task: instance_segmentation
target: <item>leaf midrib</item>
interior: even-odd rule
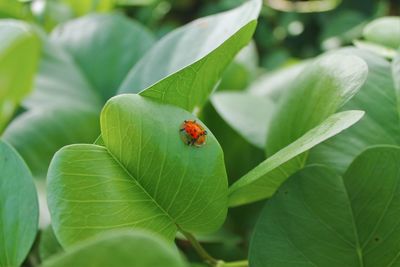
[[[160,210],[163,213],[170,219],[177,228],[178,229],[180,229],[180,227],[177,223],[174,218],[171,217],[171,216],[154,198],[139,182],[115,156],[113,154],[105,145],[104,147],[107,152],[112,158],[121,168],[137,185],[149,198]]]

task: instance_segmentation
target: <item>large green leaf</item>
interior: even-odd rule
[[[312,150],[309,157],[309,163],[316,163],[325,164],[334,168],[342,174],[354,158],[369,146],[383,144],[400,145],[400,124],[398,99],[396,91],[394,87],[391,66],[389,62],[375,54],[367,51],[352,48],[343,50],[340,52],[348,54],[361,56],[368,64],[369,71],[367,80],[359,91],[341,110],[363,109],[366,113],[362,120],[354,127],[331,139]],[[400,74],[395,74],[394,77],[398,76]]]
[[[316,126],[338,110],[356,93],[365,81],[367,76],[368,71],[366,63],[358,57],[336,53],[330,53],[319,58],[306,66],[304,70],[297,76],[297,81],[291,85],[291,88],[286,91],[285,95],[281,98],[277,108],[269,126],[266,144],[266,149],[267,155],[271,155],[293,142],[309,130]]]
[[[224,221],[227,210],[227,181],[222,150],[209,129],[206,144],[200,148],[186,145],[180,138],[179,129],[184,120],[195,119],[193,115],[179,108],[157,103],[137,95],[123,95],[111,99],[104,108],[101,115],[101,129],[105,147],[94,145],[73,145],[64,148],[57,153],[52,161],[48,176],[48,201],[54,229],[61,244],[66,246],[108,229],[121,228],[144,228],[158,233],[168,239],[173,239],[177,230],[181,229],[191,232],[209,232],[217,229]]]
[[[65,24],[55,29],[51,35],[51,40],[61,46],[72,55],[74,59],[94,89],[106,100],[115,94],[122,81],[132,67],[154,43],[154,38],[148,30],[139,24],[125,17],[118,14],[92,14]]]
[[[302,162],[299,163],[295,158],[313,147],[346,129],[358,121],[363,115],[363,111],[348,111],[335,114],[331,116],[322,123],[305,134],[297,140],[264,161],[241,178],[229,188],[229,206],[235,206],[245,204],[266,198],[271,197],[285,180],[302,166]],[[295,161],[293,165],[293,158]]]
[[[140,93],[141,95],[155,99],[162,102],[179,106],[190,111],[200,107],[204,104],[220,78],[224,70],[242,48],[249,43],[256,26],[256,20],[260,11],[261,0],[251,0],[236,9],[223,13],[199,19],[172,32],[159,41],[141,60],[130,72],[121,87],[120,92]]]
[[[369,149],[356,158],[342,178],[332,170],[322,166],[313,166],[307,167],[294,175],[280,188],[278,193],[269,201],[260,217],[253,236],[250,249],[250,265],[254,267],[324,266],[328,267],[345,266],[399,266],[400,262],[399,254],[400,226],[398,222],[400,199],[400,147],[383,146]]]
[[[13,20],[0,20],[0,27],[0,89],[0,134],[8,121],[12,116],[15,110],[22,100],[32,89],[34,75],[37,67],[40,51],[40,40],[29,25],[19,21]]]
[[[56,256],[43,263],[42,267],[111,267],[109,266],[118,267],[182,267],[187,266],[184,262],[176,249],[158,237],[147,233],[132,231],[117,231],[90,240],[84,243],[73,247],[67,252]]]
[[[15,267],[20,266],[28,253],[36,235],[38,224],[38,203],[36,191],[31,173],[22,159],[12,147],[0,140],[0,234],[0,267]]]
[[[5,131],[4,138],[12,144],[20,153],[30,167],[35,177],[41,178],[45,177],[51,159],[55,152],[65,145],[77,143],[92,143],[100,133],[99,126],[99,114],[106,97],[115,92],[122,78],[136,62],[141,54],[145,52],[151,44],[151,37],[146,29],[119,15],[112,14],[108,15],[92,15],[68,23],[54,33],[50,41],[45,39],[45,47],[33,94],[24,101],[24,106],[29,110],[15,119]],[[60,33],[61,29],[65,29],[65,33]]]
[[[391,48],[398,49],[400,48],[400,17],[383,17],[375,20],[370,23],[364,28],[363,35],[366,40],[377,44],[386,46]]]

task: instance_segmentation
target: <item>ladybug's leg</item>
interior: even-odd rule
[[[184,131],[185,129],[186,128],[181,128],[180,131]]]
[[[188,142],[187,140],[187,145],[190,145],[191,143],[190,139]]]
[[[198,139],[194,139],[191,141],[191,145],[194,145],[197,140]]]

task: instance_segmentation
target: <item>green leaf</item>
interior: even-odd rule
[[[0,140],[0,234],[0,267],[15,267],[20,266],[28,253],[35,238],[38,226],[38,220],[39,212],[37,196],[31,173],[22,159],[12,147],[4,142]]]
[[[383,17],[375,20],[371,22],[364,28],[363,35],[366,40],[374,43],[396,49],[400,48],[400,17]]]
[[[216,93],[212,96],[211,100],[214,107],[222,118],[236,131],[250,143],[257,147],[263,149],[265,145],[265,138],[267,134],[267,126],[272,116],[275,107],[275,103],[267,98],[256,96],[243,92],[219,92],[221,93]]]
[[[23,99],[32,89],[34,75],[37,67],[40,51],[40,41],[32,29],[28,24],[14,20],[2,20],[0,23],[0,39],[2,40],[0,44],[0,130],[0,134],[9,120],[13,115],[15,110]]]
[[[266,97],[276,102],[284,95],[286,91],[290,90],[297,81],[298,76],[310,62],[308,61],[303,61],[300,63],[298,63],[291,66],[280,69],[271,73],[264,74],[252,83],[248,90],[252,95],[261,96]]]
[[[134,231],[119,231],[106,234],[73,247],[67,252],[54,257],[43,263],[42,267],[86,267],[90,266],[103,267],[124,267],[128,266],[137,267],[182,267],[187,266],[184,262],[176,249],[158,237],[147,233]]]
[[[157,233],[172,241],[177,230],[182,229],[189,232],[213,232],[224,222],[227,210],[227,181],[222,151],[216,139],[208,129],[207,142],[200,148],[186,145],[181,139],[179,130],[184,120],[196,119],[193,115],[177,107],[157,103],[137,95],[121,95],[110,100],[103,109],[101,116],[101,129],[105,147],[94,145],[73,145],[64,148],[57,153],[52,161],[48,176],[48,201],[54,229],[60,243],[66,246],[109,229],[133,227],[147,229]]]
[[[100,94],[105,101],[115,94],[121,83],[129,71],[154,43],[154,37],[148,30],[138,23],[119,14],[92,14],[82,18],[74,20],[60,26],[53,31],[51,35],[51,41],[63,47],[66,51],[70,53],[96,92]]]
[[[223,74],[220,82],[218,86],[217,90],[221,91],[232,90],[243,90],[257,77],[258,73],[258,54],[256,46],[254,42],[251,42],[239,52],[234,59],[226,69]]]
[[[151,44],[152,38],[146,30],[134,22],[116,14],[102,15],[96,14],[72,21],[55,31],[51,40],[44,40],[45,47],[33,94],[24,101],[24,107],[29,110],[22,114],[11,123],[4,133],[4,138],[16,148],[30,167],[35,177],[40,178],[45,177],[51,159],[56,151],[65,145],[77,143],[92,143],[99,135],[99,114],[104,102],[108,96],[114,94],[122,78]]]
[[[398,99],[399,99],[400,93],[400,50],[399,52],[392,62],[392,74],[395,90],[396,88],[396,94]],[[399,115],[400,113],[400,103],[398,103],[399,111]]]
[[[265,207],[256,226],[251,243],[249,255],[250,265],[255,267],[324,266],[398,266],[400,263],[398,242],[400,234],[400,227],[398,223],[400,199],[400,170],[399,166],[400,156],[400,147],[382,146],[368,149],[355,159],[342,178],[332,170],[322,166],[313,166],[307,167],[294,175],[280,188],[278,193],[271,199]]]
[[[229,206],[236,206],[245,204],[266,198],[271,197],[285,180],[292,174],[301,168],[301,164],[296,161],[292,165],[294,159],[298,156],[327,139],[328,139],[354,124],[365,114],[361,111],[348,111],[335,114],[331,116],[322,123],[305,134],[297,140],[264,161],[240,179],[229,188]]]
[[[371,42],[358,40],[354,40],[353,42],[355,46],[356,47],[360,49],[369,51],[388,59],[393,59],[397,53],[396,50],[382,45]]]
[[[339,52],[353,55],[357,55],[361,57],[367,62],[369,70],[368,76],[365,83],[359,91],[341,110],[347,110],[358,109],[363,110],[367,113],[358,124],[335,137],[325,142],[311,151],[309,156],[308,163],[316,163],[330,166],[342,174],[354,158],[369,146],[384,144],[400,145],[400,123],[398,97],[394,87],[391,66],[389,62],[375,54],[370,52],[358,49],[351,48],[342,50]]]
[[[248,44],[254,32],[256,25],[256,20],[260,11],[261,1],[257,0],[251,0],[239,7],[230,11],[196,20],[170,33],[157,43],[130,72],[120,88],[120,92],[140,93],[141,95],[155,99],[161,102],[175,105],[190,111],[200,107],[205,103],[225,69],[239,51]]]
[[[331,53],[322,56],[305,67],[305,68],[297,77],[296,82],[292,84],[280,101],[269,126],[266,144],[266,151],[267,155],[271,155],[293,142],[309,130],[315,127],[343,106],[350,98],[354,96],[365,81],[367,76],[368,70],[366,63],[358,57],[336,53]]]
[[[54,231],[51,225],[49,225],[42,231],[40,236],[39,251],[40,258],[42,262],[52,256],[63,251],[63,250],[61,246],[55,236]]]

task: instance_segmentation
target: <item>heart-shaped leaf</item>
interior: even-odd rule
[[[313,166],[307,167],[294,175],[280,188],[278,193],[266,204],[255,229],[250,248],[250,266],[258,267],[325,266],[398,266],[400,262],[399,254],[400,250],[398,245],[400,233],[400,227],[398,221],[400,214],[399,208],[400,202],[400,148],[392,146],[382,146],[369,149],[356,158],[342,178],[332,170],[322,166]]]
[[[187,266],[175,248],[158,237],[147,233],[135,231],[117,231],[87,241],[71,248],[68,252],[60,254],[43,263],[42,267],[86,267],[90,266],[103,267],[125,267],[129,266],[134,267],[182,267]]]
[[[293,162],[293,159],[327,139],[339,133],[360,120],[364,113],[361,111],[349,111],[335,114],[328,118],[322,123],[308,132],[297,140],[264,161],[241,178],[229,188],[229,205],[234,206],[246,204],[252,202],[266,198],[271,197],[285,180],[298,169],[303,163]]]
[[[66,246],[108,229],[121,228],[144,228],[158,233],[168,239],[173,239],[177,230],[181,229],[190,232],[210,232],[217,229],[224,221],[227,210],[227,181],[222,150],[212,134],[208,129],[206,144],[199,148],[185,144],[180,137],[180,128],[184,120],[196,119],[193,115],[179,108],[157,103],[137,95],[121,95],[110,100],[103,109],[101,116],[101,129],[105,147],[94,145],[71,145],[57,152],[51,164],[48,177],[48,199],[54,230],[61,244]]]
[[[32,176],[28,168],[22,159],[13,148],[4,142],[0,140],[0,234],[0,267],[16,267],[20,266],[28,253],[35,238],[38,225],[38,212],[39,214],[37,195]]]
[[[189,111],[193,111],[196,107],[200,107],[204,104],[220,78],[224,70],[242,48],[248,44],[255,30],[256,22],[261,6],[261,0],[251,0],[241,6],[230,11],[196,20],[170,33],[157,43],[150,51],[130,72],[121,87],[120,92],[140,93],[141,95],[155,99],[162,102],[179,106]]]
[[[13,20],[2,20],[0,23],[0,37],[1,41],[0,46],[0,127],[0,134],[8,121],[13,115],[15,110],[24,98],[32,89],[34,75],[37,67],[40,51],[40,40],[29,25],[19,21]]]

